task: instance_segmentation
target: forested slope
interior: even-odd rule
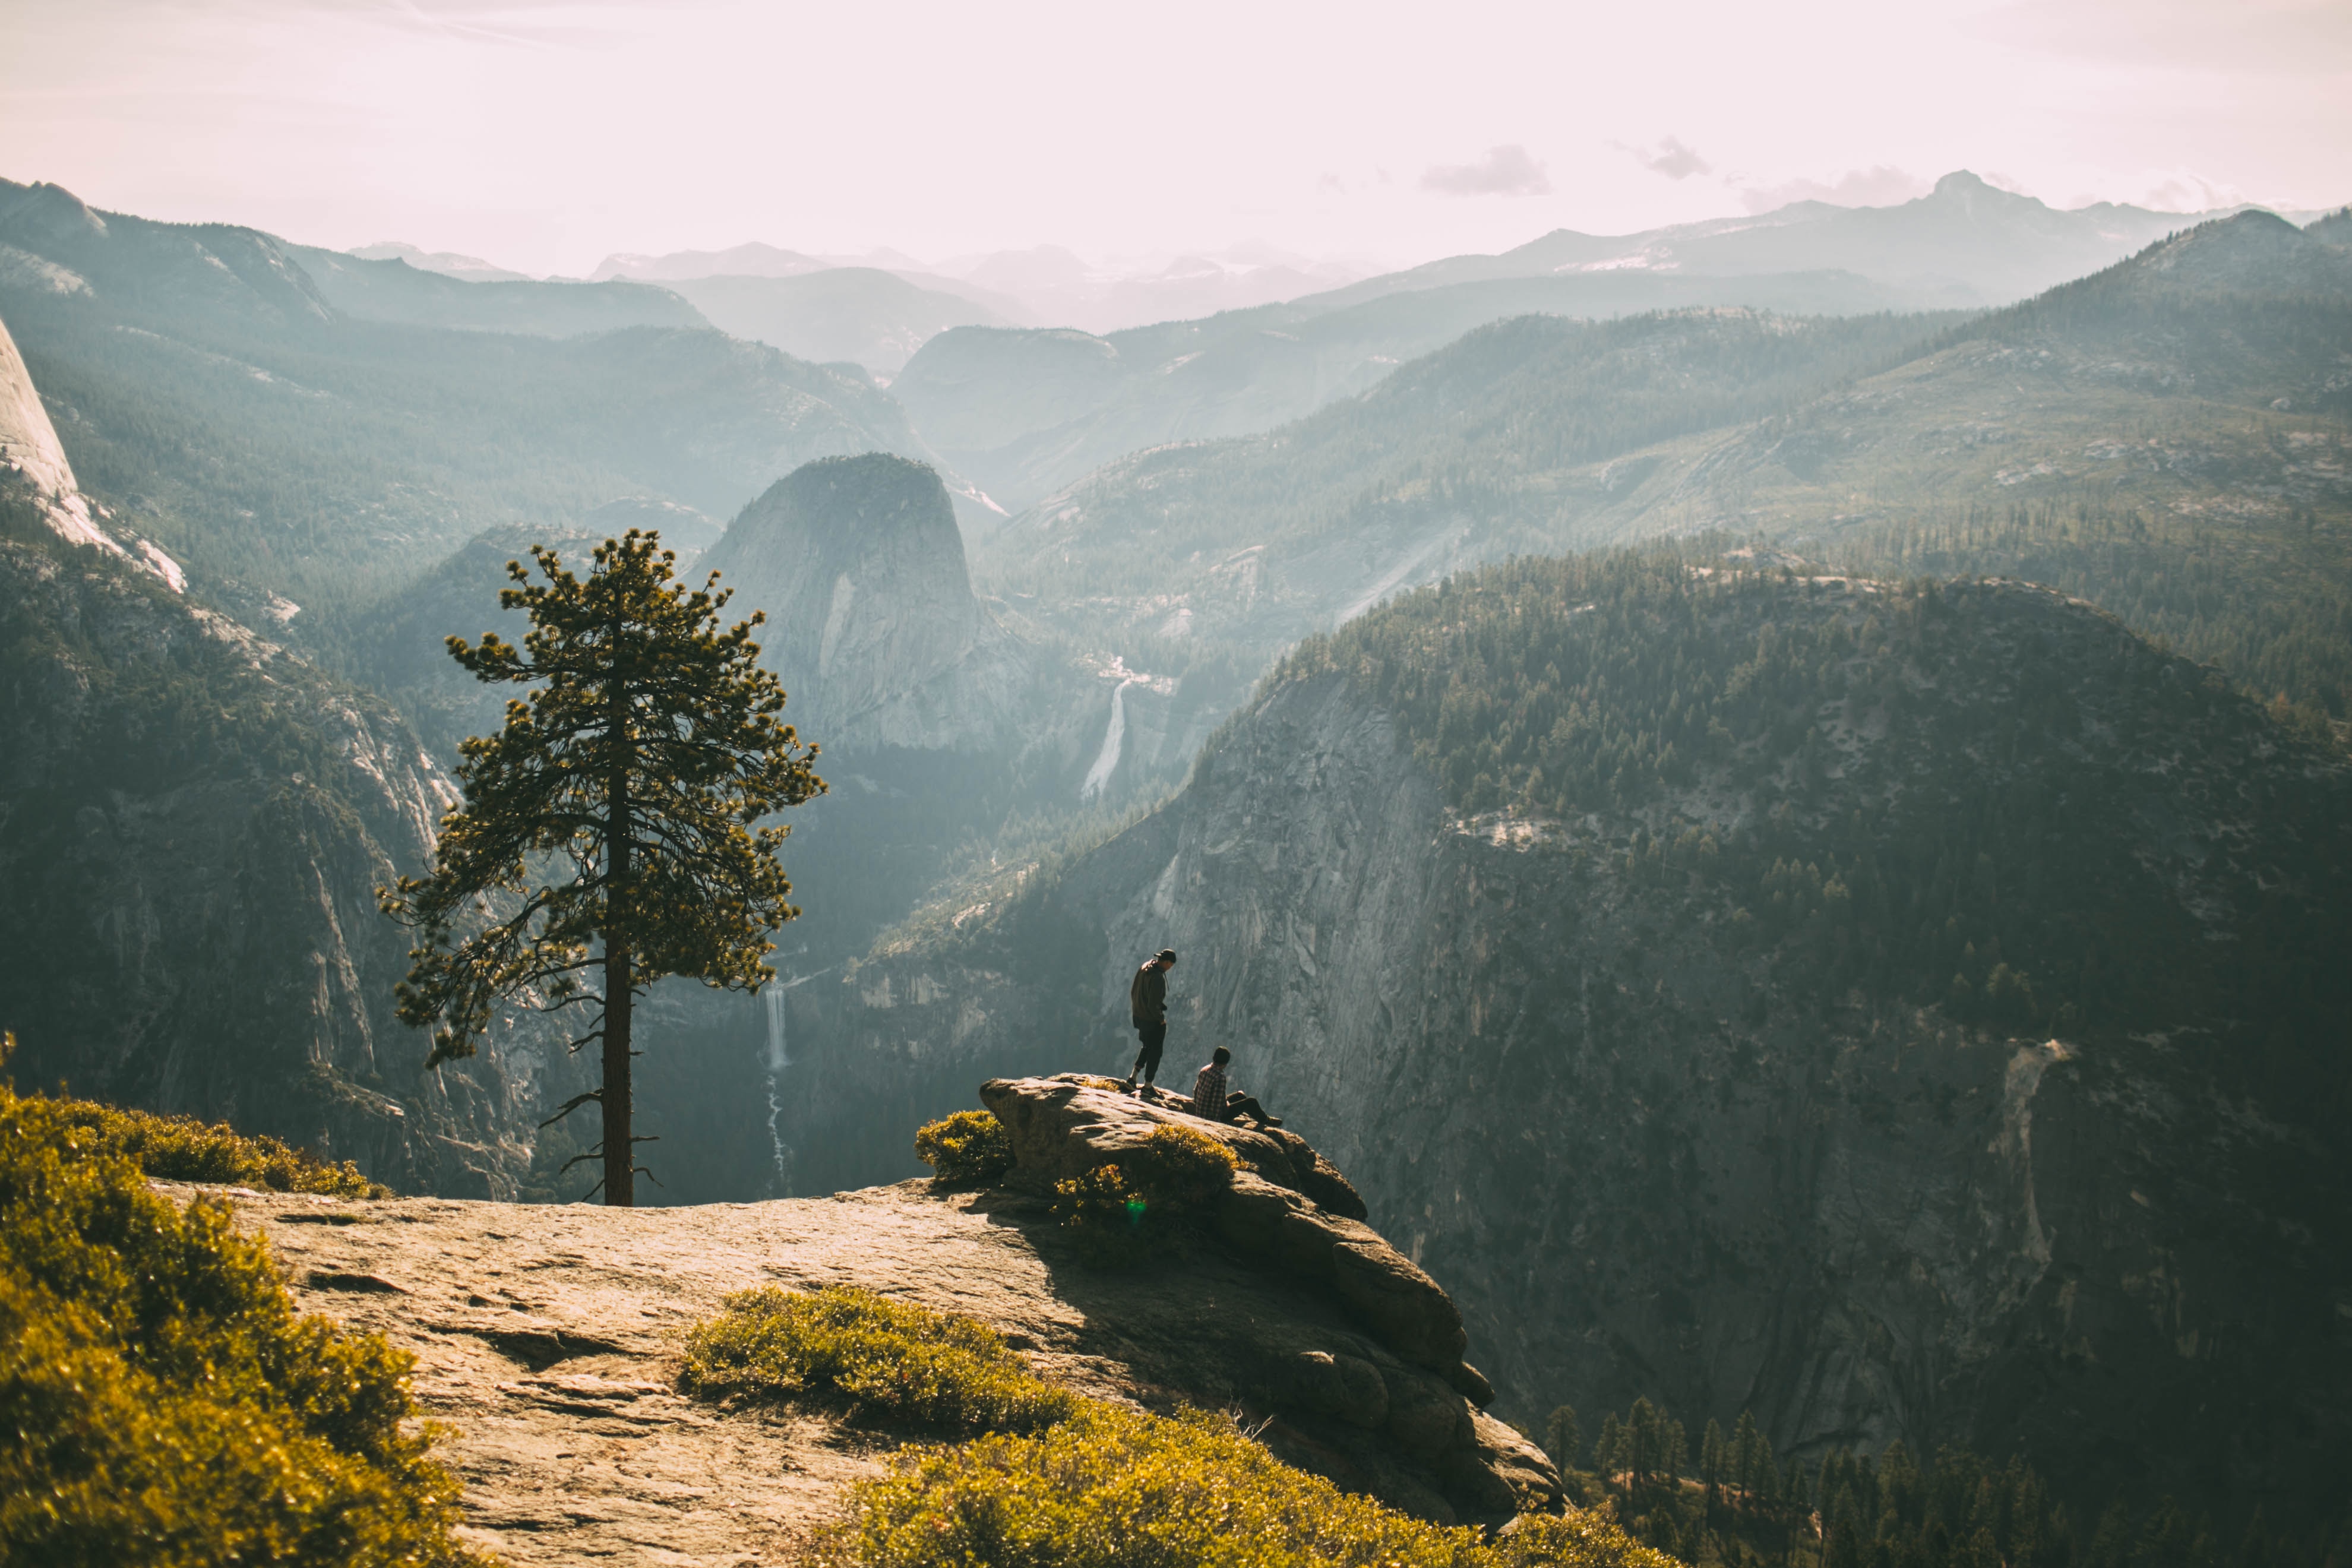
[[[965,920],[877,954],[838,990],[810,995],[832,1041],[806,1068],[831,1109],[943,1101],[969,1077],[1053,1059],[1124,1068],[1124,981],[1139,952],[1179,949],[1172,1058],[1232,1045],[1239,1083],[1345,1154],[1380,1224],[1457,1290],[1514,1416],[1657,1399],[1696,1426],[1751,1412],[1785,1458],[1905,1441],[2025,1455],[2084,1519],[2120,1491],[2144,1510],[2168,1493],[2243,1525],[2257,1503],[2302,1528],[2336,1512],[2351,1371],[2335,1314],[2352,1295],[2345,1152],[2347,980],[2332,957],[2352,936],[2352,773],[2333,743],[2089,606],[2029,585],[1809,580],[1721,556],[1521,561],[1421,591],[1302,649],[1202,755],[1184,793],[1141,824]],[[840,1148],[842,1177],[883,1175],[887,1152]]]
[[[1730,527],[1816,554],[1867,540],[1874,562],[2021,508],[2138,533],[2138,578],[2196,579],[2220,556],[2251,613],[2230,636],[2208,638],[2215,609],[2158,627],[2294,700],[2341,708],[2344,667],[2278,622],[2310,627],[2340,615],[2352,552],[2352,253],[2257,212],[2179,235],[2105,272],[1977,321],[1790,321],[1712,311],[1588,326],[1540,321],[1502,322],[1402,369],[1369,395],[1262,437],[1145,452],[1104,469],[1004,528],[981,552],[981,574],[1092,627],[1149,629],[1176,618],[1218,635],[1277,642],[1470,562],[1692,530]],[[2102,603],[2107,567],[2069,552],[2070,570]],[[2001,570],[2001,556],[1939,553],[1947,570]],[[2298,636],[2305,653],[2271,651]]]

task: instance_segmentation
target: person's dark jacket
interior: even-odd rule
[[[1146,962],[1138,971],[1130,985],[1131,1017],[1136,1025],[1165,1023],[1166,1016],[1166,975],[1154,960]]]

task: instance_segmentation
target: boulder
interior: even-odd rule
[[[1149,1100],[1099,1086],[1104,1080],[1076,1073],[1046,1078],[992,1079],[981,1087],[982,1100],[1009,1131],[1021,1176],[1041,1189],[1115,1160],[1161,1125],[1181,1125],[1214,1137],[1233,1151],[1244,1165],[1268,1182],[1301,1194],[1329,1213],[1361,1221],[1369,1213],[1362,1200],[1341,1173],[1297,1134],[1282,1129],[1258,1129],[1192,1116],[1174,1100]]]
[[[1517,1512],[1556,1511],[1565,1497],[1558,1471],[1543,1450],[1510,1426],[1481,1411],[1473,1415],[1470,1446],[1449,1456],[1439,1467],[1440,1479],[1469,1512]],[[1489,1481],[1499,1481],[1510,1493],[1509,1500],[1502,1501]]]
[[[1308,1409],[1360,1428],[1381,1429],[1389,1415],[1389,1393],[1379,1367],[1360,1357],[1322,1351],[1302,1352],[1292,1359],[1289,1395]]]
[[[1444,1382],[1419,1370],[1400,1367],[1389,1369],[1382,1377],[1388,1399],[1384,1431],[1405,1451],[1425,1460],[1439,1459],[1469,1447],[1473,1436],[1472,1416],[1465,1401]]]

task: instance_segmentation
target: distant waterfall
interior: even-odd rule
[[[1125,727],[1124,691],[1137,678],[1129,675],[1115,689],[1107,731],[1100,750],[1081,786],[1078,796],[1082,801],[1097,796],[1105,791],[1120,761]]]
[[[766,1066],[765,1087],[768,1111],[767,1126],[771,1138],[775,1176],[775,1197],[791,1196],[792,1151],[782,1136],[779,1124],[782,1107],[778,1079],[791,1065],[787,1043],[784,986],[772,985],[761,994],[766,1011]]]

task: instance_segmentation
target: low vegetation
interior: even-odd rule
[[[126,1157],[145,1175],[163,1180],[242,1186],[277,1192],[315,1194],[348,1198],[374,1198],[393,1195],[390,1188],[363,1175],[352,1161],[331,1164],[308,1150],[291,1148],[271,1137],[239,1133],[226,1123],[206,1123],[194,1117],[160,1115],[79,1099],[46,1100],[58,1122],[72,1129],[81,1149]]]
[[[836,1286],[808,1293],[767,1287],[730,1296],[723,1314],[697,1325],[689,1333],[682,1381],[689,1391],[705,1397],[774,1400],[798,1396],[836,1397],[866,1417],[950,1434],[1034,1431],[1069,1418],[1076,1407],[1076,1397],[1037,1378],[993,1331],[972,1320],[897,1302],[858,1287]]]
[[[1154,1129],[1139,1148],[1108,1163],[1056,1184],[1054,1210],[1088,1263],[1100,1267],[1128,1267],[1182,1247],[1204,1210],[1229,1184],[1241,1162],[1224,1143],[1192,1128],[1170,1123]]]
[[[411,1427],[410,1359],[373,1335],[349,1333],[296,1312],[262,1244],[237,1236],[226,1207],[199,1199],[182,1210],[152,1193],[135,1162],[68,1102],[25,1096],[0,1083],[0,1561],[48,1565],[302,1563],[327,1565],[461,1564],[478,1561],[456,1542],[457,1481],[428,1456],[436,1431]]]
[[[1001,1122],[989,1111],[966,1110],[919,1127],[915,1137],[916,1156],[933,1170],[937,1180],[954,1184],[986,1184],[1013,1168],[1013,1155],[1008,1134]]]
[[[818,1560],[837,1568],[1675,1568],[1668,1557],[1629,1538],[1606,1512],[1527,1518],[1492,1544],[1476,1530],[1426,1523],[1280,1463],[1223,1415],[1196,1410],[1164,1417],[1064,1391],[1030,1373],[999,1335],[974,1321],[900,1303],[850,1287],[800,1293],[768,1288],[732,1298],[725,1313],[691,1331],[687,1384],[704,1397],[835,1395],[890,1420],[954,1432],[970,1440],[908,1447],[891,1474],[853,1489],[845,1516],[819,1543]]]
[[[857,1489],[848,1519],[827,1545],[835,1568],[945,1568],[972,1564],[1053,1564],[1056,1568],[1133,1568],[1141,1564],[1270,1568],[1328,1563],[1410,1563],[1418,1568],[1467,1568],[1488,1562],[1475,1530],[1439,1528],[1337,1489],[1329,1482],[1284,1466],[1221,1415],[1202,1411],[1159,1418],[1098,1402],[1055,1430],[1032,1437],[993,1436],[957,1447],[917,1451],[897,1473]]]

